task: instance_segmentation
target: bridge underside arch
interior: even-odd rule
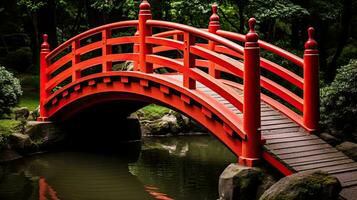
[[[51,97],[51,101],[46,102],[46,108],[51,120],[58,121],[64,121],[74,116],[78,113],[97,105],[109,102],[123,102],[127,105],[125,110],[117,115],[126,116],[131,113],[150,103],[153,103],[165,106],[180,112],[191,118],[204,127],[213,135],[232,151],[237,156],[241,156],[241,139],[237,133],[239,128],[234,125],[235,118],[229,118],[234,114],[209,96],[198,90],[190,90],[181,86],[172,79],[164,75],[151,74],[146,74],[138,72],[107,72],[109,73],[92,75],[82,79],[78,82],[71,83],[57,92]]]

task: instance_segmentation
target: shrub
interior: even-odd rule
[[[338,136],[342,136],[346,139],[350,139],[357,140],[357,124],[356,126],[357,118],[357,60],[352,60],[346,65],[341,67],[338,71],[334,81],[328,86],[321,89],[321,122],[322,126],[328,129],[333,133]]]
[[[19,80],[13,76],[13,74],[6,70],[4,66],[0,66],[0,117],[1,117],[5,114],[10,114],[11,110],[11,108],[15,106],[18,102],[19,98],[22,94],[22,92]]]

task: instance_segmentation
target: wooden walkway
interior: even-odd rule
[[[266,139],[266,143],[263,148],[263,149],[277,159],[286,167],[295,172],[319,170],[324,171],[338,178],[342,185],[343,189],[340,194],[341,199],[352,200],[357,199],[357,163],[315,135],[307,134],[300,126],[284,115],[267,104],[263,102],[261,104],[261,123],[262,137]],[[242,113],[236,108],[221,96],[205,86],[197,82],[197,88],[223,104],[233,112],[241,117]],[[171,76],[177,80],[182,80],[182,75],[173,75]],[[243,91],[236,89],[239,94],[243,97]]]

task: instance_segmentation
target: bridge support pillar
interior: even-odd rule
[[[319,91],[318,68],[318,62],[319,58],[317,46],[317,42],[314,39],[314,28],[310,27],[308,30],[308,34],[309,36],[308,40],[305,44],[304,61],[304,75],[303,73],[304,78],[303,97],[304,101],[303,112],[303,121],[304,125],[308,128],[310,132],[314,132],[318,129],[319,115]]]
[[[47,41],[48,40],[48,36],[49,35],[45,34],[43,36],[43,43],[41,44],[40,59],[40,117],[38,117],[38,121],[47,121],[48,117],[48,114],[45,108],[44,107],[44,102],[47,97],[46,83],[48,78],[46,72],[48,65],[47,60],[46,62],[46,57],[49,53],[50,51],[50,47]]]
[[[239,163],[248,166],[252,166],[257,165],[260,159],[261,155],[261,135],[260,131],[261,121],[261,114],[260,105],[261,101],[260,96],[260,50],[258,42],[258,36],[254,29],[256,21],[253,17],[249,21],[249,26],[250,30],[246,36],[246,41],[244,49],[244,90],[243,119],[243,128],[247,135],[246,139],[242,141],[242,154],[239,158]]]

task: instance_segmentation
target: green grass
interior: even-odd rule
[[[11,134],[12,132],[16,131],[17,127],[21,124],[21,121],[12,120],[4,119],[2,120],[0,120],[0,135],[4,135],[7,136]]]
[[[26,107],[31,111],[35,110],[39,104],[39,83],[38,75],[24,74],[20,74],[19,77],[21,84],[23,92],[23,94],[20,98],[20,100],[18,106],[19,107]]]

